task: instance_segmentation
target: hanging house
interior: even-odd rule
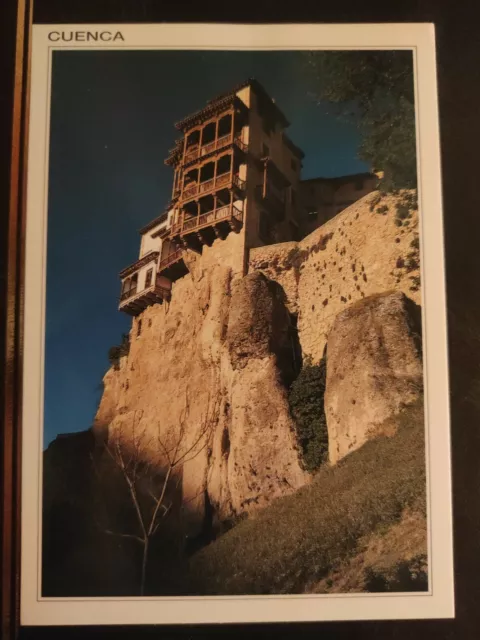
[[[186,250],[202,253],[204,245],[209,246],[218,239],[223,240],[231,233],[242,234],[242,247],[244,262],[250,248],[278,242],[300,239],[304,211],[300,203],[302,190],[301,172],[303,153],[286,135],[288,120],[259,83],[252,78],[229,92],[213,99],[202,109],[174,125],[181,134],[164,163],[173,169],[172,197],[164,213],[140,229],[141,241],[139,260],[120,271],[121,289],[119,309],[134,316],[142,312],[146,306],[170,300],[173,282],[188,273],[184,258]]]

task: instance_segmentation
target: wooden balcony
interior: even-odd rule
[[[162,259],[159,263],[158,270],[162,277],[166,277],[169,281],[173,282],[182,277],[188,273],[188,269],[183,259],[184,253],[184,249],[180,246],[179,248]],[[178,228],[182,228],[180,223],[180,227],[176,226]]]
[[[182,258],[183,250],[181,248],[176,251],[170,254],[159,262],[159,267],[158,265],[159,272],[167,268]],[[172,228],[172,236],[173,234],[173,226]]]
[[[198,216],[184,219],[178,224],[174,235],[172,227],[172,236],[176,235],[180,237],[195,233],[201,230],[209,227],[216,228],[219,233],[214,235],[222,237],[222,226],[226,230],[225,224],[232,229],[237,229],[243,220],[243,212],[232,204],[227,204],[216,209],[209,211]]]
[[[140,291],[134,290],[126,291],[120,296],[119,310],[124,312],[130,315],[135,316],[142,312],[148,306],[158,303],[163,303],[164,300],[170,300],[171,290],[167,285],[164,277],[161,281],[158,276],[155,283]],[[159,283],[163,281],[164,285]]]
[[[200,183],[190,183],[184,187],[180,201],[185,202],[195,197],[207,194],[222,188],[230,188],[235,187],[241,191],[245,191],[245,181],[241,179],[236,175],[231,176],[230,171],[223,174],[218,175],[215,179],[211,179]]]
[[[243,142],[240,137],[229,133],[229,134],[222,136],[215,140],[203,145],[196,144],[189,147],[186,150],[183,162],[184,165],[189,164],[196,160],[198,160],[212,153],[220,150],[232,144],[238,147],[241,151],[246,152],[248,151],[248,145]]]

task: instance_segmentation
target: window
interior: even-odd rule
[[[138,338],[141,334],[142,326],[142,321],[140,318],[137,323],[137,336]]]
[[[269,147],[265,144],[263,144],[262,147],[262,156],[264,157],[268,157],[270,152]]]
[[[128,294],[130,282],[129,278],[127,278],[123,280],[122,285],[121,294],[122,300]]]
[[[293,160],[292,158],[291,162],[291,166],[292,170],[296,172],[297,170],[297,164],[294,158]]]
[[[129,292],[130,296],[135,294],[137,290],[138,277],[138,273],[136,273],[131,277],[130,282],[130,288]]]
[[[153,273],[153,269],[149,269],[146,274],[145,281],[145,288],[147,288],[151,286]]]

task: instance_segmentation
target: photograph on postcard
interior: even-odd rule
[[[54,51],[52,63],[47,264],[45,425],[44,429],[42,596],[207,595],[420,591],[428,589],[420,264],[417,196],[413,54],[408,51],[234,52]]]
[[[307,46],[317,32],[307,25],[301,42],[282,46],[281,28],[268,27],[274,46],[250,46],[262,37],[258,27],[230,27],[235,46],[200,44],[202,33],[191,26],[172,31],[158,25],[153,28],[38,27],[34,41],[27,214],[27,306],[26,341],[27,366],[24,383],[23,588],[26,615],[33,623],[78,623],[91,611],[90,623],[135,622],[139,605],[148,622],[325,619],[449,616],[452,610],[447,378],[439,160],[435,144],[436,84],[431,85],[430,31],[420,57],[408,30],[395,46],[355,45],[357,31],[319,27],[319,33],[344,46]],[[99,33],[121,33],[122,40],[101,44]],[[88,603],[110,602],[104,617]],[[381,42],[386,32],[374,31],[370,42]],[[221,595],[226,607],[212,609]],[[191,602],[187,619],[181,606]]]

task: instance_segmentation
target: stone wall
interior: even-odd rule
[[[322,357],[328,333],[337,314],[358,300],[370,295],[391,290],[402,291],[417,304],[421,301],[419,261],[418,215],[415,210],[402,220],[397,216],[395,205],[405,196],[385,196],[378,202],[378,192],[366,196],[339,214],[298,243],[291,242],[251,249],[249,259],[249,272],[259,270],[282,286],[285,292],[286,304],[291,312],[298,314],[299,338],[304,355],[310,355],[316,362]]]

